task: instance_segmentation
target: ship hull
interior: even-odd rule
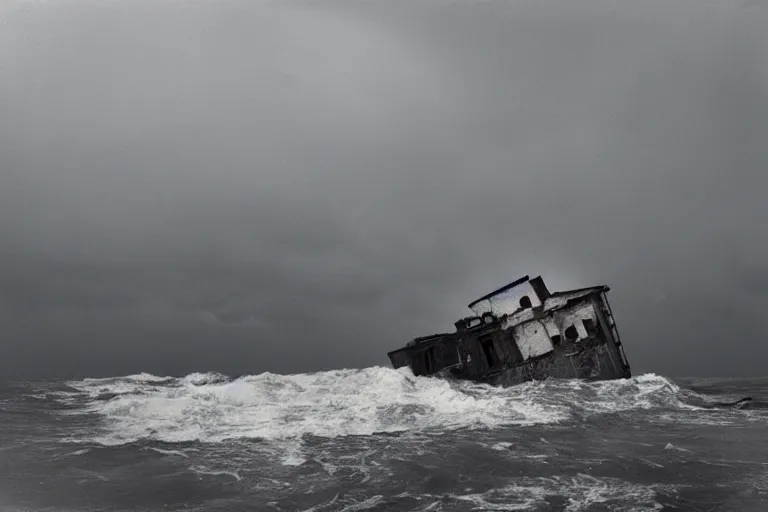
[[[598,381],[631,378],[631,371],[622,364],[621,357],[613,344],[602,343],[589,347],[579,347],[579,350],[569,350],[532,360],[520,365],[480,376],[477,381],[494,385],[509,386],[519,385],[526,382],[550,379],[578,379]]]

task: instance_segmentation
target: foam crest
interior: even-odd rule
[[[306,374],[282,375],[268,373],[231,379],[216,373],[195,373],[182,378],[157,377],[146,374],[110,379],[88,379],[68,384],[88,399],[82,413],[95,413],[102,417],[102,430],[88,440],[107,445],[117,445],[145,439],[173,442],[218,442],[233,438],[296,439],[306,435],[333,437],[414,430],[421,431],[469,428],[493,428],[505,425],[526,425],[556,422],[579,416],[638,408],[679,406],[679,388],[663,377],[647,375],[632,379],[588,384],[580,381],[546,381],[506,388],[434,378],[414,377],[407,369],[371,368],[357,370],[339,370]]]
[[[564,496],[568,498],[562,510],[568,512],[578,512],[591,509],[596,506],[610,510],[631,512],[654,511],[663,508],[656,500],[656,489],[613,478],[598,478],[583,474],[570,477],[524,478],[512,485],[499,489],[493,489],[481,494],[471,494],[452,496],[456,500],[468,502],[483,510],[524,510],[548,504],[546,498]]]
[[[87,378],[80,381],[81,385],[86,386],[108,385],[115,382],[119,382],[152,383],[165,382],[173,379],[173,377],[165,376],[157,376],[147,373],[137,374],[119,377],[93,378]]]

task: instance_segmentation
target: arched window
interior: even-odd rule
[[[568,341],[574,341],[578,339],[578,332],[575,326],[571,324],[564,332],[565,336]]]
[[[520,298],[519,303],[520,307],[524,309],[527,309],[532,307],[532,303],[530,298],[527,295]]]

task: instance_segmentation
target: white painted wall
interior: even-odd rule
[[[599,325],[593,305],[589,301],[571,308],[567,308],[554,312],[555,320],[562,333],[571,325],[574,325],[578,332],[579,337],[577,341],[587,338],[588,336],[581,320],[586,318],[594,321],[596,325]]]
[[[514,313],[520,306],[519,302],[522,297],[527,295],[531,301],[532,307],[540,306],[541,302],[529,282],[525,282],[517,286],[488,299],[477,303],[471,308],[476,315],[481,315],[484,313],[490,312],[497,316]]]
[[[544,324],[547,332],[550,338],[556,335],[560,335],[560,330],[557,324],[553,318],[546,318],[541,320]]]
[[[537,321],[529,321],[514,328],[514,336],[518,347],[522,355],[524,360],[551,352],[553,347],[550,337],[544,325]]]

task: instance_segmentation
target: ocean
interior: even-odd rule
[[[191,374],[180,378],[143,374],[111,378],[7,383],[0,392],[0,508],[1,512],[148,511],[660,511],[768,511],[768,379],[672,379],[650,373],[611,382],[547,381],[506,388],[417,377],[403,370],[375,367],[293,375],[263,374],[233,378],[214,373]],[[746,396],[755,398],[747,407],[717,406]]]

